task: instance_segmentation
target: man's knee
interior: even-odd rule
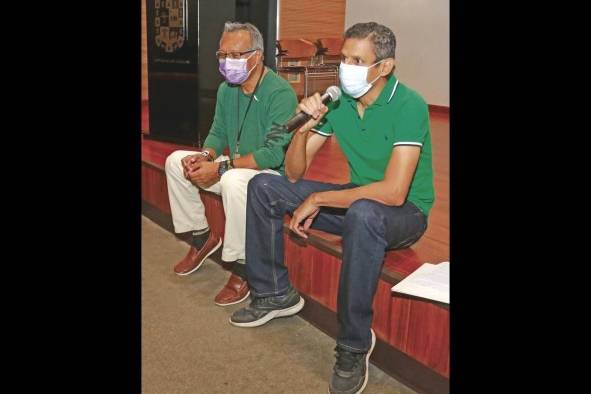
[[[165,172],[168,173],[182,171],[182,167],[181,160],[185,157],[187,156],[186,152],[180,151],[176,151],[172,153],[166,158],[165,165]]]
[[[228,195],[233,195],[237,193],[246,195],[247,189],[247,184],[251,175],[249,170],[243,169],[233,169],[225,172],[222,176],[219,181],[221,189],[221,193]]]
[[[221,177],[219,181],[220,185],[223,189],[230,189],[234,188],[238,185],[245,183],[243,179],[243,174],[241,174],[241,169],[231,169],[233,170],[226,171]]]
[[[271,186],[271,187],[276,183],[280,181],[282,177],[277,175],[265,173],[259,173],[250,180],[248,184],[248,193],[258,193],[267,189]]]
[[[361,199],[354,202],[348,209],[345,216],[345,223],[350,225],[354,228],[367,228],[369,227],[378,229],[382,227],[384,223],[382,211],[380,208],[383,204],[373,200],[367,199]]]

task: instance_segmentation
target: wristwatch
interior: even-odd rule
[[[205,157],[207,157],[205,158],[209,161],[213,161],[213,159],[210,154],[209,151],[202,151],[197,153]]]
[[[230,158],[230,160],[220,161],[219,164],[218,170],[218,174],[220,177],[228,170],[233,168],[233,162]]]
[[[227,168],[224,161],[220,161],[222,162],[219,162],[218,172],[218,176],[221,178],[223,174],[227,171]]]

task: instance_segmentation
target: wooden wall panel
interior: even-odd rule
[[[306,247],[298,247],[294,242],[290,240],[288,235],[284,233],[284,246],[285,264],[288,269],[290,281],[299,292],[305,294],[310,294],[311,290],[311,281],[310,281],[313,263],[311,260],[306,258]]]
[[[445,376],[449,377],[449,310],[429,302],[418,300],[412,300],[412,306],[408,319],[408,334],[405,352],[426,365]]]
[[[225,226],[225,214],[223,209],[223,205],[220,197],[213,193],[201,191],[200,194],[203,203],[205,207],[205,214],[208,221],[208,225],[213,233],[223,238],[224,234]]]
[[[300,38],[315,39],[327,37],[340,37],[344,31],[346,0],[325,0],[321,1],[313,0],[280,0],[279,31],[279,39]]]
[[[142,166],[142,199],[148,202],[162,211],[168,214],[171,214],[170,206],[169,204],[166,177],[163,171],[148,165],[144,164]]]
[[[321,1],[311,0],[280,0],[279,7],[279,20],[278,37],[280,40],[293,39],[304,39],[314,42],[321,38],[338,38],[342,37],[344,31],[346,0],[325,0]],[[288,80],[300,100],[304,94],[304,76],[303,72],[297,73],[292,73],[280,72],[279,75]],[[310,62],[295,62],[300,65],[307,64]],[[321,80],[312,79],[312,82]],[[312,86],[309,86],[310,89],[316,89]],[[330,85],[334,83],[327,82]],[[327,83],[325,80],[323,84]]]
[[[388,342],[395,347],[404,352],[406,352],[406,346],[408,334],[408,323],[411,307],[411,299],[400,297],[391,297],[390,308],[390,320],[391,318],[390,327],[389,338]]]
[[[374,316],[372,326],[376,334],[377,338],[389,343],[389,340],[391,319],[390,312],[390,304],[392,300],[391,291],[391,286],[390,284],[380,280],[374,297],[373,304]]]
[[[297,241],[284,234],[284,262],[288,268],[290,280],[296,289],[304,293],[336,313],[336,308],[339,278],[340,272],[340,260],[333,256],[323,253],[319,253],[316,248]]]

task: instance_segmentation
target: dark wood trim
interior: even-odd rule
[[[325,240],[312,234],[309,235],[308,239],[304,239],[300,237],[293,234],[289,228],[288,224],[284,222],[283,228],[283,232],[289,236],[292,241],[301,246],[309,244],[326,253],[340,259],[342,256],[342,252],[341,248],[331,244]]]
[[[149,161],[142,160],[142,165],[153,168],[154,169],[160,171],[164,173],[165,171],[164,167]]]
[[[386,343],[378,339],[370,360],[375,365],[394,378],[404,384],[421,394],[449,394],[449,379],[441,375],[397,349]],[[304,307],[299,315],[316,327],[331,337],[336,338],[338,330],[338,326],[336,313],[315,301],[308,296],[301,294],[306,302]]]
[[[428,302],[434,305],[444,309],[449,310],[449,304],[448,304],[431,299],[419,297],[407,294],[395,292],[392,292],[392,294],[399,298],[404,298],[404,299],[420,301],[424,302]]]
[[[392,286],[395,285],[400,282],[403,278],[403,276],[399,273],[388,269],[384,266],[381,273],[380,277],[383,281],[388,283],[392,285]]]
[[[430,112],[444,114],[449,114],[449,106],[445,106],[435,105],[429,104],[428,106]]]

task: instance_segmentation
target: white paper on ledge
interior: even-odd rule
[[[449,304],[449,262],[444,262],[437,264],[425,263],[420,267],[409,275],[396,285],[392,287],[392,291],[429,299]]]

